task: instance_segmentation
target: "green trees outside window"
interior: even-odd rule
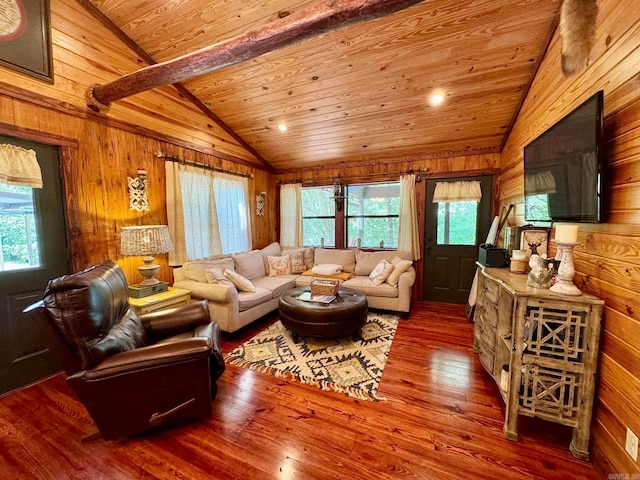
[[[35,222],[32,189],[28,187],[13,186],[0,183],[0,271],[14,270],[32,267],[40,265],[40,257]]]

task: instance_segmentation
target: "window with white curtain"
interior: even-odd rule
[[[251,245],[251,235],[248,212],[248,179],[172,162],[167,164],[167,194],[169,227],[175,244],[174,251],[170,253],[170,263],[177,264],[189,261],[209,258],[216,255],[248,251]]]
[[[248,188],[247,179],[231,175],[216,173],[214,177],[214,191],[220,237],[223,253],[231,253],[242,252],[250,250],[250,236],[247,200],[248,196],[247,192]]]

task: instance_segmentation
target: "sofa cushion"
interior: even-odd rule
[[[255,293],[255,288],[251,281],[246,278],[238,273],[228,269],[225,269],[223,272],[224,276],[232,282],[238,291],[250,292]]]
[[[209,283],[219,284],[229,286],[235,288],[235,285],[226,277],[224,275],[222,270],[218,268],[210,268],[205,271],[205,275],[208,282]]]
[[[274,242],[261,249],[260,251],[263,257],[264,263],[265,273],[268,273],[269,269],[267,258],[269,256],[278,256],[282,255],[282,251],[280,246],[278,242]]]
[[[322,264],[338,264],[342,266],[344,271],[352,273],[355,271],[356,261],[355,254],[355,250],[348,250],[316,248],[314,254],[314,266]]]
[[[293,272],[291,272],[290,255],[284,255],[280,256],[267,256],[268,266],[268,276],[272,277],[282,275],[289,275]]]
[[[376,285],[381,285],[388,277],[393,270],[395,266],[391,263],[385,260],[381,260],[377,266],[373,270],[369,275],[370,280]]]
[[[235,266],[235,271],[250,280],[260,278],[265,276],[264,260],[260,250],[252,250],[252,251],[244,253],[232,255]]]
[[[398,288],[390,285],[386,282],[378,286],[374,285],[368,276],[356,276],[342,283],[342,287],[352,288],[368,296],[383,297],[394,298],[398,296]]]
[[[392,261],[394,268],[385,282],[389,284],[394,287],[397,287],[400,275],[406,271],[412,264],[412,260],[404,260],[399,257],[395,257]]]
[[[260,288],[264,288],[272,292],[272,298],[277,298],[283,293],[295,287],[295,282],[299,275],[282,275],[274,277],[265,277],[258,279],[254,282],[256,289]]]
[[[368,252],[360,250],[356,250],[355,255],[356,259],[355,274],[360,275],[368,276],[373,270],[382,260],[386,260],[387,262],[391,263],[394,257],[398,256],[397,252],[393,250]]]
[[[184,272],[187,279],[203,283],[208,283],[206,276],[206,270],[212,268],[218,268],[221,270],[227,269],[234,270],[234,260],[230,257],[224,257],[224,258],[213,260],[208,260],[189,262],[183,265]]]
[[[272,298],[272,292],[266,288],[255,288],[255,292],[248,292],[238,291],[238,305],[239,311],[244,311],[268,301]]]

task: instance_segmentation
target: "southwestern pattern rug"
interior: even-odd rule
[[[388,357],[400,316],[369,311],[367,321],[361,330],[362,339],[355,341],[350,337],[335,339],[319,339],[312,337],[301,337],[298,344],[294,343],[290,332],[278,321],[226,355],[225,360],[228,364],[274,375],[281,378],[293,379],[302,383],[314,385],[324,390],[338,392],[360,399],[377,401],[386,399],[376,395]]]

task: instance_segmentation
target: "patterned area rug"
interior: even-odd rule
[[[387,400],[376,396],[399,320],[397,315],[369,312],[367,321],[361,330],[362,340],[353,341],[351,337],[336,339],[318,339],[311,337],[301,337],[299,344],[294,343],[291,334],[279,321],[257,335],[225,356],[225,361],[229,364],[271,374],[278,377],[294,379],[302,383],[314,385],[324,390],[340,392],[353,397],[366,400]]]

